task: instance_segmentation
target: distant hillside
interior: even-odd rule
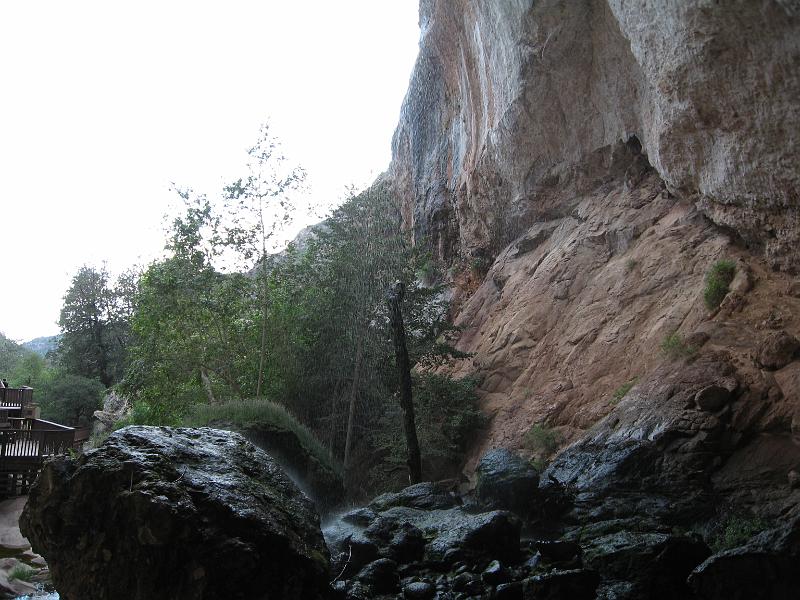
[[[31,351],[6,337],[3,333],[0,332],[0,378],[9,376],[9,374],[21,360],[31,353]]]
[[[56,349],[61,336],[60,334],[52,336],[44,336],[33,339],[22,344],[23,347],[36,353],[43,357],[49,352]]]

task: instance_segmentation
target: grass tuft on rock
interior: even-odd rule
[[[660,346],[662,353],[670,359],[675,360],[692,356],[697,352],[697,348],[687,343],[681,335],[677,332],[673,332],[665,337]]]
[[[639,377],[634,377],[633,379],[623,384],[617,388],[614,392],[612,396],[611,404],[614,405],[618,404],[627,394],[638,381]]]
[[[558,448],[559,438],[557,432],[551,428],[541,424],[533,424],[523,437],[523,443],[526,449],[544,455],[550,455]]]
[[[23,564],[19,564],[13,568],[9,575],[9,580],[17,580],[21,581],[30,582],[33,578],[36,572],[35,570]]]
[[[706,307],[712,311],[717,309],[729,291],[729,287],[735,275],[736,269],[734,261],[730,260],[721,260],[714,263],[706,275],[706,283],[703,296]]]

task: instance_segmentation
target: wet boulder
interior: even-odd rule
[[[390,559],[402,566],[419,563],[424,563],[432,568],[448,568],[457,562],[466,560],[481,561],[486,565],[494,559],[511,562],[519,559],[521,522],[514,514],[508,511],[497,510],[474,513],[457,504],[461,499],[437,490],[436,484],[418,484],[392,494],[385,494],[371,503],[370,508],[354,510],[328,522],[323,532],[334,559],[334,572],[343,571],[346,580],[377,557]],[[408,504],[432,508],[417,508]]]
[[[497,448],[489,451],[481,459],[476,468],[477,481],[475,491],[478,500],[485,505],[492,508],[510,510],[522,515],[529,513],[533,508],[539,484],[539,475],[529,462],[507,449],[503,448]]]
[[[428,510],[435,509],[444,509],[453,507],[460,503],[460,498],[443,485],[435,482],[423,482],[406,487],[398,492],[385,493],[377,497],[370,503],[369,508],[379,512],[394,507],[405,507]]]
[[[406,600],[429,600],[435,597],[436,591],[435,587],[430,583],[419,581],[408,583],[403,589],[403,598]]]
[[[325,514],[343,503],[345,498],[345,488],[341,470],[324,452],[304,444],[297,432],[273,423],[259,422],[249,424],[240,428],[226,426],[221,428],[240,432],[248,440],[261,449],[267,452],[277,463],[314,502],[319,511]]]
[[[50,566],[54,582],[64,600],[129,598],[133,600],[239,598],[324,598],[329,591],[329,556],[312,503],[289,479],[269,456],[235,433],[211,429],[178,429],[158,427],[128,427],[110,436],[102,446],[74,459],[63,457],[48,463],[32,489],[20,522],[21,530]]]
[[[783,600],[796,599],[800,584],[800,520],[796,518],[790,522],[757,535],[741,546],[722,551],[709,557],[692,572],[688,580],[689,585],[699,600],[735,600],[741,598],[751,600]]]
[[[377,594],[390,594],[398,591],[400,586],[399,578],[397,572],[397,563],[390,559],[382,558],[372,562],[367,565],[356,575],[356,579],[367,586],[373,592]]]
[[[567,514],[570,521],[590,524],[617,519],[653,520],[665,524],[688,524],[708,518],[714,513],[708,474],[735,451],[735,441],[725,417],[716,413],[734,400],[739,386],[736,368],[727,358],[715,355],[701,356],[688,364],[669,362],[662,365],[630,391],[626,398],[579,440],[558,454],[542,475],[539,493],[546,497],[568,489],[572,498]],[[656,530],[643,523],[635,528],[640,531]]]
[[[621,531],[597,537],[584,545],[582,557],[585,566],[602,574],[606,580],[624,582],[630,590],[628,597],[662,599],[692,597],[686,582],[687,578],[694,568],[705,560],[712,552],[700,538],[685,536],[674,536],[666,533]]]
[[[523,599],[528,600],[559,600],[568,598],[572,600],[591,600],[595,598],[595,593],[600,583],[600,576],[593,571],[582,569],[560,571],[556,570],[540,575],[525,580]]]

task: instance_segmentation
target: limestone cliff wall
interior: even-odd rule
[[[639,421],[614,415],[652,410],[647,433],[637,424],[610,437],[643,439],[665,423],[686,425],[677,435],[692,441],[724,423],[727,450],[709,469],[724,479],[722,487],[750,490],[740,480],[784,482],[800,469],[800,363],[791,349],[778,366],[765,367],[757,356],[776,334],[800,337],[800,170],[800,13],[792,2],[669,0],[647,3],[618,0],[422,0],[420,53],[393,141],[392,176],[406,225],[417,243],[429,246],[455,286],[455,321],[464,328],[457,345],[474,356],[455,367],[456,373],[481,375],[483,406],[493,419],[473,458],[489,446],[525,447],[525,434],[537,422],[555,430],[563,445],[595,430]],[[699,356],[709,365],[729,364],[736,384],[728,399],[710,413],[693,404],[656,404],[653,379],[682,381],[693,390],[715,385],[719,374],[694,367],[691,385],[676,375]],[[737,261],[737,278],[720,311],[708,311],[702,300],[705,273],[721,257]],[[675,331],[695,350],[690,357],[667,357],[659,347]],[[641,381],[635,411],[612,398],[621,383]]]
[[[547,192],[564,180],[566,169],[603,147],[636,135],[648,158],[673,194],[697,205],[713,221],[734,229],[747,243],[764,252],[773,265],[790,270],[798,269],[798,210],[800,183],[797,166],[800,117],[800,27],[793,3],[770,0],[725,1],[673,0],[645,3],[616,0],[502,0],[423,0],[420,11],[421,38],[420,53],[393,143],[393,172],[404,200],[406,221],[419,239],[429,235],[440,256],[448,259],[457,253],[477,254],[500,247],[538,215],[564,211],[562,198],[547,202]]]

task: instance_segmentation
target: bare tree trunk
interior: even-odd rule
[[[261,397],[261,392],[263,380],[263,373],[266,351],[266,335],[268,311],[267,302],[267,272],[265,248],[265,244],[261,244],[264,245],[264,251],[262,254],[262,270],[261,275],[262,279],[261,283],[262,287],[262,324],[261,329],[260,352],[258,376],[256,394],[257,399]],[[262,228],[263,226],[263,216],[262,218]]]
[[[212,387],[211,382],[208,376],[208,373],[205,367],[201,367],[200,372],[201,379],[202,383],[207,395],[210,404],[214,404],[216,401],[214,396]]]
[[[350,465],[350,457],[355,416],[355,409],[362,357],[362,339],[360,336],[357,342],[356,359],[352,384],[350,392],[348,416],[343,466],[346,480]]]
[[[416,431],[411,382],[410,363],[406,343],[406,338],[400,303],[404,294],[404,285],[398,281],[388,292],[387,297],[391,325],[393,332],[396,360],[400,385],[400,402],[403,413],[403,423],[407,449],[411,483],[417,483],[421,481],[421,460],[419,444]]]

